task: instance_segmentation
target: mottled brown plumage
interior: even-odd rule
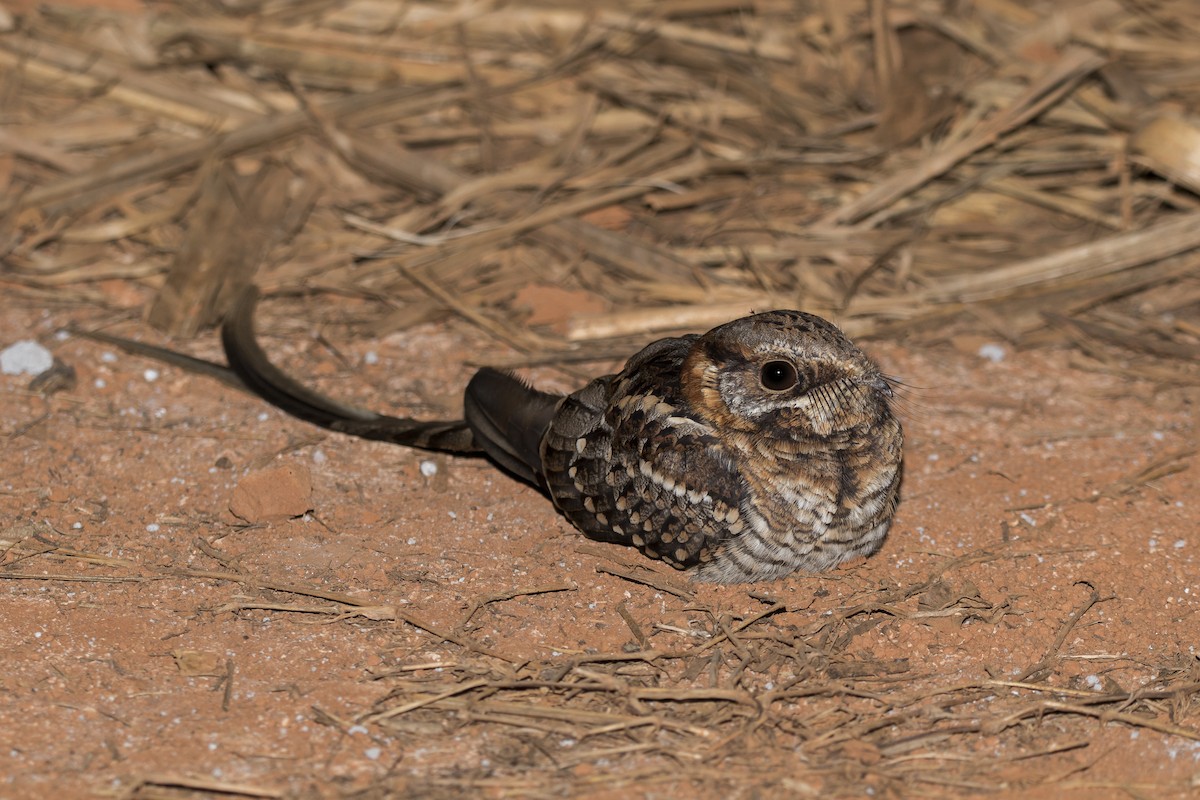
[[[772,311],[735,320],[703,334],[658,340],[632,357],[620,373],[600,377],[567,397],[538,391],[509,374],[484,368],[475,375],[464,392],[464,420],[422,421],[381,415],[335,401],[308,389],[272,365],[255,340],[252,314],[258,293],[251,289],[241,297],[223,327],[222,338],[230,368],[214,376],[247,389],[293,415],[335,431],[425,449],[468,454],[482,453],[510,472],[545,491],[568,520],[590,538],[633,546],[704,581],[733,582],[774,579],[799,570],[820,571],[879,550],[895,513],[901,475],[903,432],[890,408],[891,388],[876,366],[830,322],[800,311]],[[200,361],[210,375],[225,368]]]
[[[599,378],[564,399],[533,391],[505,374],[483,369],[467,389],[466,416],[478,444],[501,463],[514,456],[541,483],[564,515],[587,536],[633,546],[676,567],[691,569],[698,581],[735,582],[777,578],[798,570],[824,570],[880,549],[895,510],[901,473],[903,430],[889,408],[890,386],[875,366],[833,326],[819,317],[795,311],[774,311],[737,320],[702,335],[660,340],[634,356],[620,373]],[[532,430],[519,426],[496,438],[497,424],[522,402],[536,409]],[[488,426],[477,424],[480,409],[487,409]]]

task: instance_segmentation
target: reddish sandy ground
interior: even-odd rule
[[[887,711],[869,737],[840,743],[829,714],[868,714],[845,697],[773,697],[762,723],[722,740],[671,727],[627,733],[642,744],[604,748],[604,738],[576,741],[550,724],[512,725],[469,710],[396,710],[410,691],[439,691],[534,668],[561,676],[583,654],[686,649],[778,602],[787,607],[751,628],[782,632],[806,646],[827,616],[876,602],[836,637],[820,639],[826,661],[811,680],[910,692],[993,682],[968,705],[941,710],[960,727],[987,716],[999,682],[1017,677],[1064,690],[1056,701],[1083,704],[1088,694],[1197,682],[1200,476],[1189,468],[1143,484],[1123,482],[1155,463],[1185,464],[1196,442],[1194,390],[1164,390],[1083,369],[1066,350],[1011,351],[997,364],[979,357],[974,341],[917,349],[877,342],[867,348],[910,386],[901,403],[909,437],[905,502],[885,549],[868,563],[758,586],[696,587],[688,598],[596,569],[636,570],[645,562],[633,552],[582,540],[539,495],[480,461],[442,457],[323,433],[214,382],[55,332],[69,322],[99,323],[92,309],[43,310],[9,297],[0,302],[0,345],[36,337],[78,370],[78,387],[47,399],[26,390],[28,377],[2,376],[0,410],[6,469],[0,489],[4,544],[0,688],[0,794],[7,796],[187,796],[152,784],[197,783],[293,796],[445,795],[678,796],[682,785],[704,797],[902,793],[893,777],[911,766],[920,794],[1012,796],[1185,796],[1200,774],[1200,721],[1186,691],[1129,711],[1184,735],[1074,714],[1039,714],[1024,721],[920,739],[943,724],[936,716],[889,734]],[[270,301],[261,324],[269,350],[331,391],[404,414],[454,413],[454,397],[470,373],[463,358],[487,361],[490,345],[465,325],[430,326],[377,342],[348,342],[342,365],[284,314],[296,307]],[[231,494],[244,474],[280,462],[307,468],[313,477],[312,515],[249,528],[228,512]],[[614,674],[637,685],[734,690],[761,700],[786,677],[779,663],[738,667],[738,646],[705,654],[701,669],[636,664]],[[331,602],[263,585],[338,593],[398,612],[393,620],[329,613]],[[652,580],[688,592],[683,576],[655,564]],[[827,666],[830,658],[870,667],[866,676]],[[902,591],[933,575],[941,579],[909,601]],[[244,575],[244,582],[205,577],[205,572]],[[506,599],[505,592],[562,589]],[[115,329],[151,338],[138,324]],[[195,345],[215,358],[215,340]],[[916,735],[911,752],[895,742]]]

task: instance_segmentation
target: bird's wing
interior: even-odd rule
[[[240,295],[222,327],[221,339],[229,366],[249,391],[289,414],[324,428],[349,435],[433,451],[460,453],[476,453],[480,451],[465,420],[425,421],[384,415],[333,400],[303,385],[271,363],[256,340],[253,315],[258,298],[258,290],[252,285]]]
[[[680,568],[710,560],[719,544],[742,529],[739,504],[746,491],[735,462],[712,429],[689,413],[678,390],[679,365],[690,339],[657,342],[633,358],[621,374],[599,379],[564,399],[542,446],[549,492],[566,517],[590,537],[633,546]]]

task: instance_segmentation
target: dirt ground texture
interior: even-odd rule
[[[75,2],[5,4],[0,22],[0,349],[35,339],[75,373],[55,386],[0,374],[0,732],[0,797],[219,798],[754,798],[794,797],[1183,798],[1200,796],[1200,434],[1200,120],[1199,11],[1191,0],[927,3],[922,0],[627,0],[604,9],[540,2]],[[881,553],[830,572],[753,585],[707,586],[633,551],[584,539],[536,492],[483,460],[432,454],[325,433],[217,381],[72,333],[99,330],[221,361],[212,324],[234,290],[251,280],[262,288],[259,339],[279,365],[327,394],[399,416],[455,418],[474,367],[513,367],[545,389],[573,390],[663,334],[702,330],[757,308],[796,306],[833,318],[901,384],[895,406],[907,433],[903,502]]]
[[[1013,788],[1001,796],[1114,796],[1188,796],[1200,775],[1197,712],[1183,687],[1198,681],[1198,473],[1192,468],[1143,483],[1144,469],[1194,456],[1196,391],[1167,391],[1078,368],[1066,350],[1004,351],[996,363],[948,344],[928,349],[878,342],[871,352],[908,386],[899,403],[908,434],[905,500],[884,551],[862,564],[758,586],[699,586],[620,547],[587,543],[541,497],[480,461],[435,456],[323,433],[209,380],[55,332],[88,314],[3,305],[2,341],[37,336],[79,372],[76,389],[47,398],[25,391],[26,378],[5,376],[0,415],[7,467],[0,497],[6,539],[1,726],[9,734],[0,769],[8,796],[119,794],[141,781],[191,778],[283,795],[557,795],[569,786],[581,796],[735,796],[888,794],[915,778],[923,793],[968,793],[980,780]],[[330,390],[355,399],[406,398],[397,411],[429,414],[464,383],[463,361],[490,346],[463,325],[421,327],[404,336],[345,345],[341,367],[311,342],[271,338],[274,309],[267,303],[262,324],[272,350]],[[228,512],[232,491],[244,474],[281,461],[312,473],[311,515],[248,528]],[[1147,700],[1088,714],[1056,712],[1049,701],[1086,708],[1088,697],[1141,690],[1165,690]],[[978,729],[982,712],[998,704],[1013,715]],[[537,694],[555,696],[543,715],[526,716]],[[346,595],[367,609],[321,599],[320,591]],[[461,704],[422,709],[436,695]],[[601,571],[609,567],[658,586]]]

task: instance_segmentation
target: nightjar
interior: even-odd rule
[[[480,369],[465,388],[463,420],[423,421],[386,416],[336,402],[300,384],[272,364],[256,342],[252,318],[258,292],[245,291],[221,329],[229,367],[246,388],[290,414],[337,432],[431,450],[483,454],[516,476],[543,490],[567,519],[589,538],[633,546],[648,556],[689,571],[696,580],[726,583],[775,579],[798,570],[821,571],[880,549],[897,507],[902,469],[903,428],[890,409],[891,385],[878,368],[829,321],[801,311],[770,311],[735,320],[703,334],[658,340],[634,355],[620,372],[598,378],[566,397],[537,390],[510,374],[488,368]]]

